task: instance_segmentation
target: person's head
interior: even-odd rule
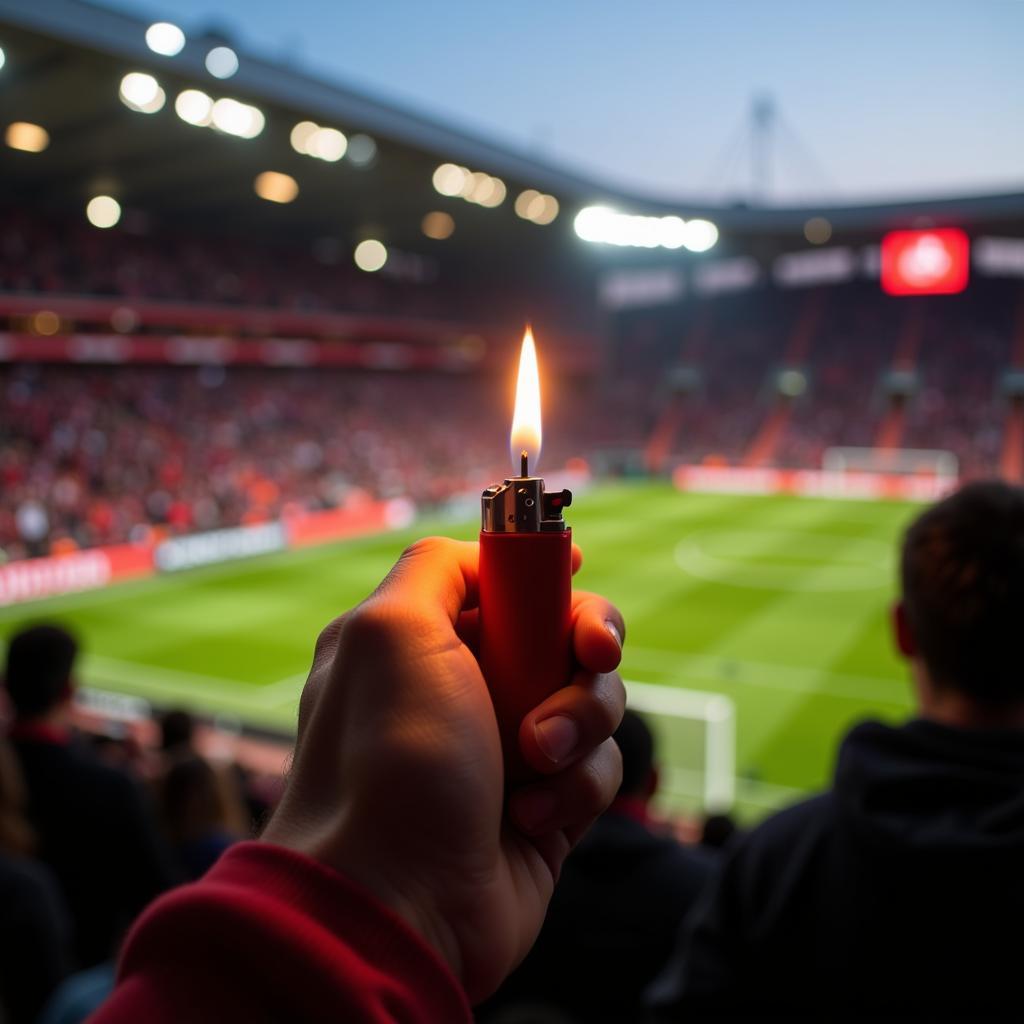
[[[159,719],[160,734],[161,740],[160,745],[162,750],[166,752],[191,748],[193,739],[194,725],[194,719],[189,711],[181,709],[172,709],[163,713]]]
[[[51,624],[39,624],[22,629],[11,638],[7,649],[4,681],[12,707],[17,718],[22,720],[46,718],[68,706],[74,689],[73,669],[78,650],[78,644],[74,636],[65,628]]]
[[[613,736],[621,752],[623,774],[618,796],[649,799],[657,789],[658,776],[655,764],[654,737],[643,717],[627,708],[619,726]]]
[[[902,596],[895,609],[894,624],[898,648],[911,661],[923,709],[926,713],[943,704],[950,719],[981,716],[999,720],[1024,710],[1024,689],[1019,634],[1024,603],[1024,489],[995,481],[970,484],[925,511],[909,526],[903,542],[901,568]]]
[[[728,846],[733,838],[737,833],[737,827],[735,821],[729,814],[721,813],[715,813],[707,816],[704,820],[701,833],[701,845],[717,849],[723,849]]]
[[[159,788],[159,801],[167,833],[175,844],[198,840],[212,831],[227,827],[228,816],[221,788],[214,770],[203,758],[193,755],[186,755],[172,764],[168,769]]]

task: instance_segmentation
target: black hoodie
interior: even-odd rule
[[[918,1016],[969,1021],[992,1015],[1024,1020],[1024,731],[967,731],[917,719],[897,729],[872,721],[853,728],[841,746],[833,789],[770,818],[738,845],[704,903],[696,911],[677,955],[652,992],[662,1020],[694,1020],[731,1011],[745,1019],[810,1014],[819,1019],[901,1019]]]

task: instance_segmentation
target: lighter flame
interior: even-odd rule
[[[516,475],[521,472],[521,454],[524,450],[528,456],[530,472],[535,474],[541,450],[542,440],[542,426],[539,375],[535,345],[531,328],[527,327],[523,340],[518,375],[514,413],[510,436],[510,452]]]

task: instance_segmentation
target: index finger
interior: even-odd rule
[[[428,537],[416,541],[407,548],[368,600],[381,599],[398,602],[403,606],[431,616],[438,613],[448,618],[450,625],[455,625],[462,611],[476,606],[478,599],[478,546],[476,542],[458,541],[441,537]]]

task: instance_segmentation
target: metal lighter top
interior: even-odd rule
[[[483,491],[481,501],[482,530],[489,533],[512,533],[563,532],[567,528],[562,516],[563,509],[572,503],[572,494],[568,489],[547,493],[543,478],[529,476],[527,454],[522,452],[522,476],[504,480],[501,484],[494,484]]]

